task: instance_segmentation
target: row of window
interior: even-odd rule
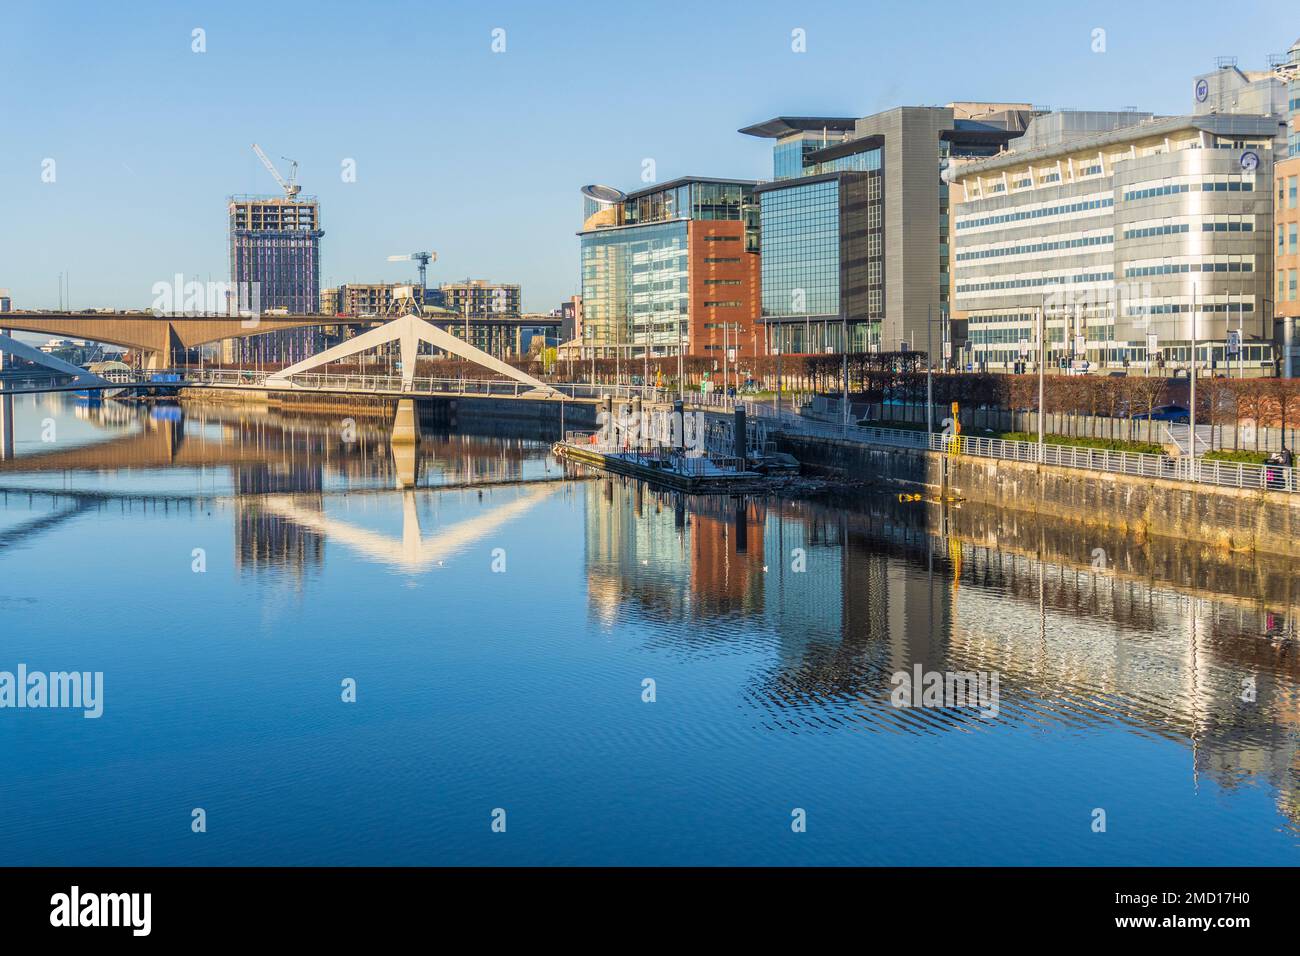
[[[1004,224],[1098,209],[1111,208],[1114,204],[1113,198],[1093,199],[1028,210],[1022,210],[971,219],[958,220],[957,230],[977,228],[990,225]]]
[[[1193,312],[1191,303],[1158,303],[1152,304],[1129,305],[1124,313],[1131,318],[1150,315],[1184,314]],[[1241,303],[1199,303],[1195,310],[1199,314],[1226,314],[1251,313],[1255,310],[1252,301]]]
[[[1113,271],[1102,273],[1085,273],[1069,276],[1045,276],[966,284],[957,286],[957,294],[985,291],[1018,289],[1067,284],[1113,281],[1114,277]]]
[[[1211,182],[1207,181],[1200,183],[1198,188],[1196,183],[1176,183],[1141,189],[1126,190],[1123,195],[1124,201],[1133,201],[1196,191],[1206,192],[1225,191],[1253,191],[1253,182],[1240,180]]]
[[[1201,263],[1165,263],[1157,265],[1125,268],[1125,278],[1130,278],[1182,273],[1253,272],[1253,265],[1248,262],[1203,262]]]
[[[1100,235],[1072,239],[1041,242],[958,253],[956,257],[956,261],[965,261],[1060,250],[1092,246],[1113,244],[1114,239],[1113,235]]]
[[[1176,223],[1150,227],[1145,227],[1130,229],[1125,229],[1123,236],[1125,240],[1155,237],[1159,236],[1190,233],[1190,226],[1186,223]]]

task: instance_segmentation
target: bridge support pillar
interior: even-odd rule
[[[413,399],[401,399],[398,403],[389,444],[396,446],[414,446],[418,441],[418,423]]]
[[[395,485],[397,489],[402,490],[414,488],[417,481],[417,466],[418,420],[413,399],[401,399],[398,404],[389,444],[395,467]]]

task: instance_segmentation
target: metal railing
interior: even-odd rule
[[[941,432],[850,426],[846,433],[843,428],[822,423],[783,420],[770,426],[773,430],[812,437],[850,440],[863,443],[936,451],[948,454],[1016,461],[1113,473],[1139,477],[1156,478],[1246,489],[1297,492],[1297,469],[1287,466],[1223,461],[1201,458],[1179,457],[1076,446],[946,434]]]
[[[533,386],[509,380],[416,376],[407,388],[399,373],[379,373],[300,373],[291,377],[292,386],[306,390],[373,393],[436,394],[521,397],[535,390]],[[630,400],[639,396],[645,403],[670,404],[679,397],[675,389],[652,386],[612,385],[581,383],[545,383],[549,387],[567,398]],[[264,388],[267,380],[279,376],[277,371],[246,369],[190,369],[185,384],[201,384],[232,387]],[[716,392],[685,392],[685,404],[689,407],[731,411],[737,406],[743,407],[750,418],[776,417],[776,410],[770,405]],[[798,417],[787,408],[783,408],[781,417]],[[792,400],[783,397],[783,404]]]
[[[1030,442],[930,433],[927,437],[929,449],[950,454],[1042,463],[1055,466],[1101,471],[1138,477],[1159,478],[1237,488],[1297,492],[1296,469],[1288,466],[1223,461],[1198,457],[1179,457],[1065,445]]]

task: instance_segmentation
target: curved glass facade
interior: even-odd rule
[[[689,296],[689,276],[686,220],[680,220],[629,229],[619,229],[585,235],[581,246],[584,313],[584,347],[608,348],[649,345],[656,350],[676,349],[680,338],[686,337]]]

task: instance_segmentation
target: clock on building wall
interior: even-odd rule
[[[1260,161],[1259,155],[1253,151],[1246,151],[1241,156],[1240,161],[1240,165],[1243,170],[1249,172],[1253,172],[1258,169]]]

